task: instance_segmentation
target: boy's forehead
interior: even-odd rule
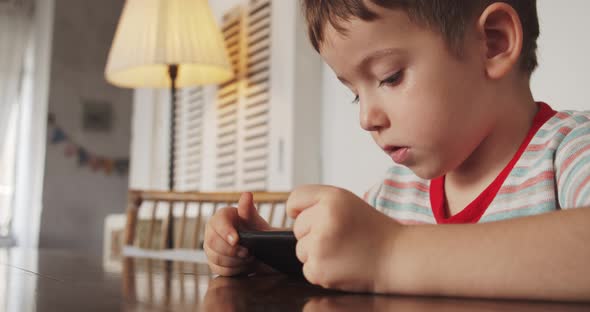
[[[386,30],[382,28],[386,26],[388,31],[399,32],[407,31],[411,26],[415,26],[414,23],[404,11],[398,10],[392,10],[378,7],[374,10],[378,17],[373,20],[366,21],[354,16],[350,16],[346,19],[338,19],[334,20],[335,25],[326,20],[324,26],[324,43],[328,43],[331,39],[346,39],[351,36],[371,34],[377,31]]]
[[[409,18],[403,11],[395,10],[382,9],[377,12],[380,17],[372,21],[364,21],[358,18],[352,18],[347,21],[342,21],[338,24],[346,31],[340,31],[328,22],[324,27],[324,40],[320,46],[320,53],[324,59],[336,72],[338,68],[362,65],[361,64],[381,54],[391,54],[391,52],[399,52],[409,45],[412,38],[419,29]]]

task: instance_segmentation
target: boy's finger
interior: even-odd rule
[[[257,212],[254,206],[253,201],[253,197],[252,193],[248,192],[243,192],[245,193],[242,193],[238,202],[238,215],[243,221],[248,222],[252,219],[253,219]]]
[[[320,194],[325,190],[326,186],[316,185],[306,185],[298,187],[292,191],[288,199],[286,204],[286,208],[288,216],[294,219],[297,218],[300,213],[306,209],[311,207],[315,205],[319,202],[320,198]]]
[[[212,229],[225,241],[231,246],[235,246],[238,240],[237,225],[238,227],[239,219],[236,209],[231,207],[227,207],[219,210],[214,216],[209,223]]]
[[[306,236],[310,232],[313,222],[314,214],[312,209],[308,209],[301,212],[296,219],[293,225],[293,230],[295,237],[299,240]]]
[[[252,258],[237,258],[223,255],[207,247],[204,248],[207,255],[207,258],[209,262],[222,267],[238,267],[243,266],[249,263],[248,260]]]
[[[246,226],[253,229],[262,230],[266,230],[270,228],[270,225],[259,215],[257,210],[254,204],[253,196],[251,192],[246,192],[241,194],[238,204],[238,215],[240,219],[244,222]]]
[[[307,262],[308,256],[308,244],[307,242],[311,239],[308,237],[304,237],[303,239],[299,240],[298,241],[296,247],[296,255],[300,262],[304,264]]]
[[[236,257],[240,257],[242,254],[247,256],[248,252],[247,249],[238,245],[231,245],[218,234],[215,229],[208,225],[206,228],[207,233],[205,241],[205,245],[210,249],[215,251],[220,254],[228,256]]]

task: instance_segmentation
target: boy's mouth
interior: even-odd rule
[[[387,145],[381,148],[387,153],[388,154],[389,154],[398,150],[402,148],[404,148],[404,146],[397,146]]]
[[[403,163],[408,157],[409,147],[405,146],[392,146],[388,145],[383,147],[383,150],[391,157],[393,161],[399,164]]]

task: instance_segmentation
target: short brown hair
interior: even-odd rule
[[[441,33],[452,51],[457,55],[461,55],[462,46],[465,32],[472,19],[481,14],[486,7],[495,2],[503,2],[512,6],[519,16],[523,30],[523,44],[520,59],[520,68],[531,74],[538,64],[536,53],[537,45],[536,41],[539,35],[539,26],[536,5],[536,0],[363,0],[301,0],[308,27],[308,34],[314,48],[319,52],[321,43],[323,42],[326,23],[332,25],[336,31],[345,35],[346,29],[341,23],[352,18],[358,18],[365,21],[371,21],[377,19],[378,15],[367,7],[363,1],[369,1],[381,7],[389,9],[400,9],[406,12],[413,21],[426,25],[432,29]]]

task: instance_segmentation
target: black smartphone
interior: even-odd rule
[[[292,231],[250,231],[240,230],[238,232],[240,245],[247,248],[252,255],[258,260],[282,273],[293,276],[303,276],[302,269],[302,263],[296,258],[296,245],[297,241]]]

